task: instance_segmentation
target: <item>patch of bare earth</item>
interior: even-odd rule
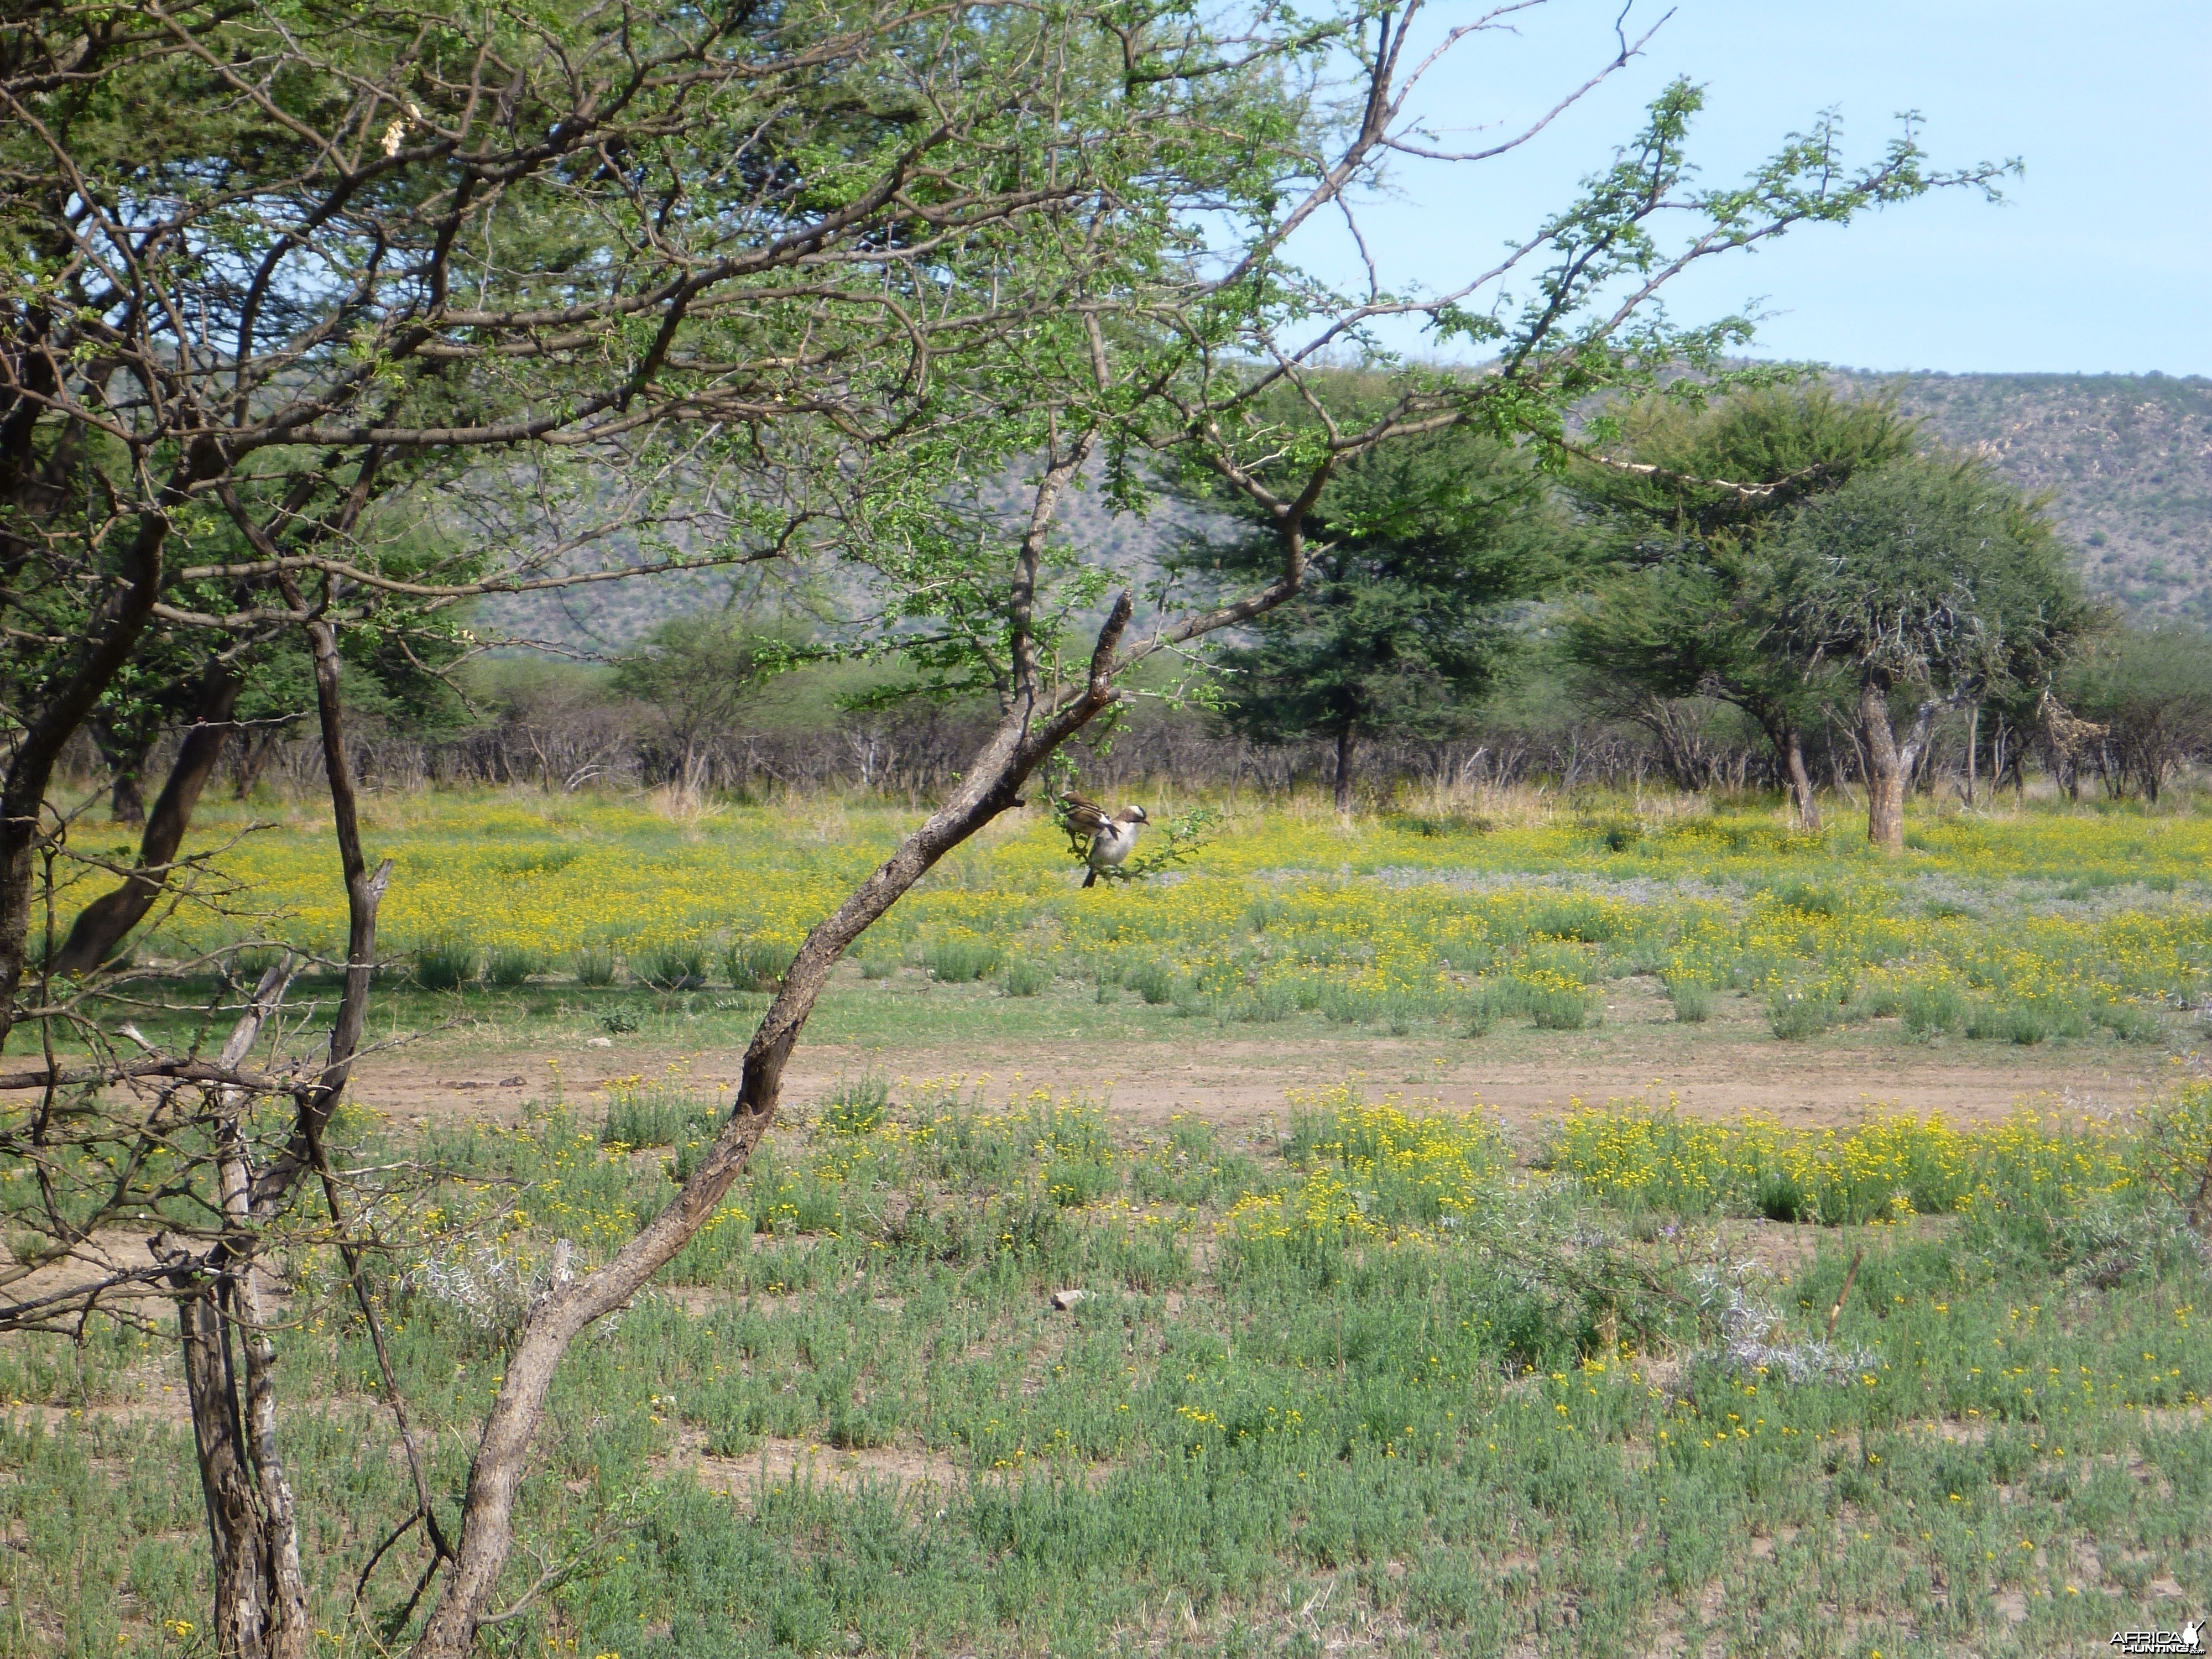
[[[971,1475],[962,1463],[948,1455],[909,1445],[842,1448],[794,1438],[768,1437],[739,1455],[718,1455],[707,1450],[705,1436],[687,1429],[672,1456],[659,1461],[663,1470],[688,1468],[702,1489],[732,1498],[741,1509],[750,1509],[763,1496],[786,1487],[824,1488],[849,1492],[872,1486],[918,1506],[929,1497],[948,1497],[968,1486]],[[1018,1480],[1042,1474],[1100,1485],[1114,1472],[1115,1464],[1027,1462],[1018,1468],[977,1471],[972,1479]]]
[[[2011,1050],[1984,1043],[1907,1044],[1878,1030],[1833,1043],[1781,1043],[1743,1018],[1698,1028],[1626,1015],[1590,1032],[1508,1032],[1474,1042],[1440,1032],[1400,1038],[1365,1034],[1239,1038],[1210,1024],[1192,1026],[1188,1037],[1085,1036],[1053,1042],[862,1050],[840,1043],[801,1046],[787,1072],[785,1101],[801,1113],[858,1072],[915,1079],[955,1078],[1104,1098],[1116,1119],[1145,1128],[1188,1112],[1236,1131],[1283,1119],[1287,1093],[1357,1082],[1375,1095],[1394,1092],[1447,1108],[1495,1110],[1511,1131],[1531,1133],[1570,1108],[1628,1098],[1668,1100],[1686,1115],[1724,1119],[1753,1110],[1813,1127],[1842,1126],[1878,1111],[1938,1112],[1963,1124],[1998,1121],[2024,1103],[2077,1115],[2106,1115],[2136,1109],[2162,1082],[2158,1053],[2103,1045]],[[608,1085],[684,1065],[687,1086],[707,1096],[733,1092],[743,1058],[741,1046],[684,1050],[644,1045],[597,1048],[575,1038],[482,1052],[442,1039],[366,1058],[356,1072],[356,1099],[399,1122],[520,1121],[529,1103],[561,1095],[588,1113]]]
[[[915,1448],[892,1446],[845,1449],[797,1439],[769,1437],[739,1456],[717,1455],[706,1451],[704,1436],[687,1431],[668,1465],[690,1468],[702,1488],[732,1498],[741,1509],[750,1509],[763,1495],[787,1486],[823,1487],[850,1492],[871,1486],[889,1489],[899,1498],[917,1499],[926,1492],[952,1492],[963,1484],[963,1470],[950,1458]]]

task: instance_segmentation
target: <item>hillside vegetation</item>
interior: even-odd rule
[[[2212,380],[2158,375],[1918,374],[1884,377],[1854,373],[1838,377],[1855,389],[1887,388],[1944,443],[1985,452],[2019,483],[2052,495],[2054,514],[2064,536],[2079,551],[2088,585],[2139,617],[2174,617],[2212,622]]]
[[[2091,590],[2118,602],[2136,619],[2181,618],[2212,623],[2212,380],[2201,377],[2003,374],[1885,375],[1839,370],[1834,379],[1861,395],[1887,390],[1943,444],[1987,453],[2006,474],[2032,490],[2049,492],[2061,534],[2078,552]],[[514,637],[590,651],[625,648],[667,617],[723,603],[730,578],[706,573],[497,599],[481,613],[489,627]],[[1162,501],[1146,520],[1112,514],[1097,490],[1074,495],[1061,516],[1072,543],[1113,567],[1148,559],[1196,517],[1186,505]]]

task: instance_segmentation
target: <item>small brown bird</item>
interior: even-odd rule
[[[1097,804],[1069,791],[1060,798],[1060,823],[1071,837],[1071,851],[1089,866],[1083,885],[1086,889],[1095,884],[1101,869],[1122,866],[1133,853],[1140,830],[1148,822],[1148,815],[1141,805],[1126,806],[1109,817]]]

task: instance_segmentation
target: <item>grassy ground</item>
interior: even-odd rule
[[[2103,1651],[2112,1630],[2203,1615],[2212,1573],[2212,1372],[2204,1255],[2154,1178],[2176,1167],[2129,1116],[2081,1122],[2081,1079],[2142,1077],[2203,1136],[2197,1006],[2212,984],[2211,816],[2088,809],[1918,820],[1906,860],[1873,859],[1850,833],[1795,837],[1772,813],[1523,803],[1340,824],[1322,814],[1238,809],[1173,878],[1080,894],[1048,825],[1018,823],[951,862],[842,969],[802,1051],[793,1112],[724,1212],[654,1290],[569,1358],[531,1483],[512,1590],[553,1577],[488,1649],[534,1654],[1304,1652],[1983,1654]],[[445,1028],[363,1066],[358,1161],[411,1172],[386,1200],[383,1297],[449,1517],[507,1339],[557,1237],[601,1253],[665,1199],[708,1130],[777,951],[881,854],[908,815],[848,804],[673,816],[640,806],[484,796],[378,802],[371,839],[398,861],[387,932],[416,981],[380,992],[375,1035]],[[83,1345],[0,1345],[0,1656],[204,1651],[205,1533],[169,1342],[96,1326]],[[379,1652],[426,1558],[410,1537],[351,1601],[368,1553],[411,1505],[363,1335],[319,1246],[289,1253],[282,1397],[325,1651]],[[225,1023],[218,981],[165,965],[226,939],[313,935],[336,917],[327,832],[299,812],[224,858],[271,909],[266,927],[189,905],[142,955],[141,1026]],[[1899,1079],[1973,1066],[1991,1100],[2070,1089],[2066,1118],[1966,1127],[1879,1118],[1836,1139],[1784,1109],[1812,1073],[1857,1097],[1915,1099]],[[1523,1071],[1563,1097],[1577,1067],[1644,1080],[1702,1066],[1730,1080],[1721,1127],[1632,1103],[1571,1118],[1440,1111]],[[1185,1086],[1103,1088],[1148,1068],[1242,1076],[1237,1111],[1176,1116]],[[924,1084],[961,1055],[990,1087]],[[1005,1079],[1043,1055],[1054,1061],[1042,1094]]]
[[[1526,1169],[1485,1121],[1335,1095],[1291,1105],[1270,1133],[1231,1139],[1193,1119],[1133,1139],[1084,1102],[897,1093],[860,1083],[776,1141],[732,1205],[643,1300],[571,1356],[530,1487],[516,1588],[554,1566],[556,1585],[490,1639],[494,1651],[612,1654],[1239,1651],[2087,1653],[2116,1628],[2181,1619],[2212,1571],[2212,1359],[2203,1253],[2144,1176],[2146,1149],[2130,1132],[2018,1124],[1972,1134],[1899,1121],[1849,1143],[1610,1114],[1575,1121]],[[102,1334],[82,1349],[10,1349],[0,1387],[24,1402],[4,1440],[2,1652],[191,1652],[204,1614],[198,1496],[161,1341]],[[497,1384],[502,1343],[556,1235],[603,1249],[664,1197],[711,1126],[713,1106],[658,1086],[617,1095],[602,1121],[534,1113],[522,1129],[435,1132],[416,1150],[464,1178],[421,1195],[387,1294],[402,1377],[434,1441],[435,1482],[450,1506],[465,1475],[468,1428]],[[328,1651],[374,1652],[422,1559],[403,1548],[349,1614],[350,1589],[369,1549],[411,1501],[372,1398],[374,1362],[323,1261],[305,1251],[291,1265],[284,1419]],[[1864,1250],[1831,1342],[1826,1314]]]

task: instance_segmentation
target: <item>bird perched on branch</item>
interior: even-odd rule
[[[1109,817],[1097,804],[1069,791],[1058,801],[1060,824],[1070,836],[1072,852],[1089,866],[1083,885],[1086,889],[1095,884],[1101,869],[1122,866],[1133,853],[1140,830],[1149,821],[1142,805],[1126,806]]]

